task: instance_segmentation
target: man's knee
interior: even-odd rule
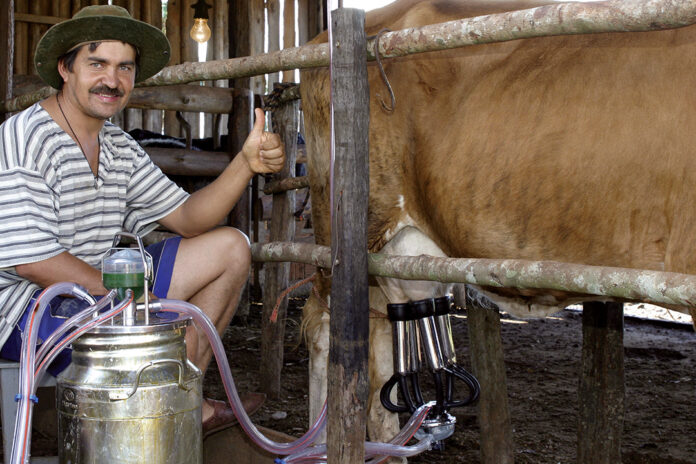
[[[215,235],[216,244],[216,248],[220,250],[220,256],[225,262],[227,269],[236,270],[242,272],[247,272],[251,264],[251,258],[250,243],[248,237],[238,229],[230,227],[222,227],[210,232]]]

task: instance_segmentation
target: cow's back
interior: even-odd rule
[[[449,256],[538,259],[690,272],[695,272],[692,232],[696,226],[693,210],[696,165],[691,152],[696,143],[696,96],[696,27],[668,31],[540,38],[477,46],[387,60],[384,67],[396,94],[397,108],[391,115],[380,108],[379,99],[389,100],[374,63],[369,64],[371,108],[370,135],[370,248],[375,252],[406,222],[428,234]],[[328,83],[326,70],[302,72],[303,100],[308,134],[315,228],[319,243],[328,243]],[[393,30],[534,5],[504,2],[400,2],[367,15],[368,34],[385,26]]]

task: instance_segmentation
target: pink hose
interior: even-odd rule
[[[257,445],[270,453],[281,455],[292,455],[281,461],[289,464],[293,462],[326,462],[326,445],[321,445],[309,448],[321,432],[326,422],[327,404],[325,403],[317,419],[305,435],[292,443],[277,443],[264,436],[251,421],[244,409],[236,389],[225,351],[216,328],[207,316],[196,306],[183,301],[162,299],[158,301],[164,311],[181,313],[191,317],[199,328],[203,330],[209,341],[219,369],[230,404],[242,428]],[[427,436],[414,446],[403,446],[416,432],[434,404],[429,403],[420,407],[412,416],[404,427],[390,443],[379,443],[367,442],[365,446],[367,458],[376,458],[378,463],[386,456],[411,456],[430,449],[433,437]]]
[[[183,301],[163,299],[159,301],[164,311],[170,311],[184,314],[192,317],[197,326],[204,331],[210,343],[221,375],[228,399],[241,427],[258,446],[272,454],[286,455],[298,452],[304,449],[314,442],[325,425],[327,407],[324,403],[321,413],[307,433],[297,440],[290,443],[279,443],[271,440],[261,433],[251,421],[243,407],[234,383],[228,361],[222,343],[215,327],[210,320],[200,309],[193,305]]]

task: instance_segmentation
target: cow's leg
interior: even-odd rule
[[[579,390],[578,451],[578,462],[585,464],[608,464],[621,462],[621,437],[623,428],[624,406],[623,321],[623,303],[588,302],[583,304],[583,341],[581,374]]]
[[[371,312],[370,323],[370,344],[369,371],[370,391],[368,401],[368,414],[367,421],[368,435],[372,441],[386,442],[392,439],[398,432],[400,428],[397,414],[387,411],[382,405],[380,399],[381,387],[389,380],[393,373],[393,352],[391,330],[391,325],[385,314],[383,318]],[[382,291],[377,287],[370,287],[370,308],[384,313],[387,301]]]
[[[303,317],[305,325],[305,335],[309,353],[309,416],[310,426],[318,416],[327,396],[327,377],[329,346],[329,314],[313,293],[307,300],[303,309]],[[323,444],[326,440],[326,431],[324,430],[316,441]]]

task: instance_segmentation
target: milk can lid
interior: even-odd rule
[[[124,248],[116,250],[114,253],[104,257],[102,263],[102,272],[107,273],[125,274],[136,273],[143,273],[145,269],[143,261],[139,250],[134,248]]]

